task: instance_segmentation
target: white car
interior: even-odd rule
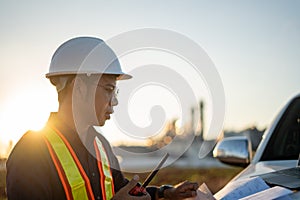
[[[251,141],[246,137],[234,137],[226,138],[219,142],[216,146],[213,153],[214,157],[227,164],[243,166],[247,166],[244,170],[231,180],[230,182],[243,179],[266,173],[297,166],[298,157],[300,152],[300,93],[287,102],[286,104],[277,115],[269,127],[265,132],[256,152],[253,158],[252,157]]]

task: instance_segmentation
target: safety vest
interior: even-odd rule
[[[54,127],[47,127],[44,135],[44,139],[61,181],[66,195],[67,200],[95,200],[90,182],[80,162],[71,146],[62,133]],[[107,155],[101,141],[95,136],[94,146],[97,158],[97,163],[99,171],[100,177],[100,182],[103,200],[109,200],[113,198],[114,192],[114,187],[112,175]]]

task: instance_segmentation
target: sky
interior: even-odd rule
[[[174,0],[156,1],[140,1],[136,0],[110,1],[32,1],[0,0],[0,82],[0,146],[0,155],[4,154],[10,140],[15,144],[22,135],[29,129],[40,129],[47,120],[49,113],[57,110],[58,103],[55,89],[44,76],[48,70],[52,55],[58,46],[69,39],[78,36],[95,36],[106,40],[123,33],[137,29],[148,28],[171,30],[187,37],[199,45],[207,54],[214,64],[222,81],[225,97],[225,118],[223,124],[225,130],[240,130],[247,127],[256,126],[261,129],[269,125],[274,116],[289,98],[300,92],[300,11],[300,2],[291,0],[282,1],[276,0],[230,1],[180,1]],[[146,126],[149,122],[149,109],[160,102],[165,109],[167,119],[178,118],[180,114],[194,105],[177,106],[181,103],[168,91],[156,85],[151,88],[144,87],[146,93],[137,93],[129,108],[133,121],[137,120],[137,125]],[[153,62],[159,64],[167,62],[168,55],[162,55],[144,51],[142,56],[138,52],[124,59],[124,63],[135,60],[139,66]],[[208,121],[212,107],[210,103],[209,91],[195,92],[197,99],[204,99],[207,105]],[[107,138],[112,141],[123,136],[117,137],[110,132],[118,132],[112,121],[108,122],[107,127],[104,131]],[[190,76],[191,83],[193,91],[197,87]],[[158,98],[150,92],[154,90]],[[149,93],[153,96],[143,96]],[[177,58],[173,58],[175,63]]]

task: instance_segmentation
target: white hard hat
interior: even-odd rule
[[[60,46],[55,52],[51,60],[49,71],[46,75],[47,79],[54,76],[66,75],[79,74],[85,74],[89,75],[94,74],[111,74],[120,75],[117,79],[129,79],[133,76],[123,73],[120,64],[116,55],[110,47],[102,40],[98,38],[90,37],[78,37],[67,41]]]

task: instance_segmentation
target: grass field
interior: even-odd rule
[[[226,183],[238,173],[243,169],[241,168],[202,168],[204,169],[198,168],[184,169],[180,168],[168,167],[160,170],[156,176],[151,183],[153,185],[172,184],[176,184],[185,180],[195,181],[201,184],[205,182],[211,191],[214,193],[221,189]],[[6,176],[5,171],[1,170],[0,173],[0,200],[6,200],[5,190]],[[147,177],[148,173],[143,173],[139,174],[141,182]],[[134,175],[130,173],[125,173],[125,176],[130,179]]]
[[[186,169],[178,168],[168,167],[160,170],[153,180],[151,182],[152,185],[158,185],[169,184],[174,185],[186,180],[197,182],[201,185],[202,183],[206,183],[206,184],[213,194],[220,190],[223,187],[236,175],[243,169],[241,168],[196,168]],[[146,178],[149,173],[138,174],[142,183]],[[131,178],[134,174],[129,173],[125,173],[127,178]]]

